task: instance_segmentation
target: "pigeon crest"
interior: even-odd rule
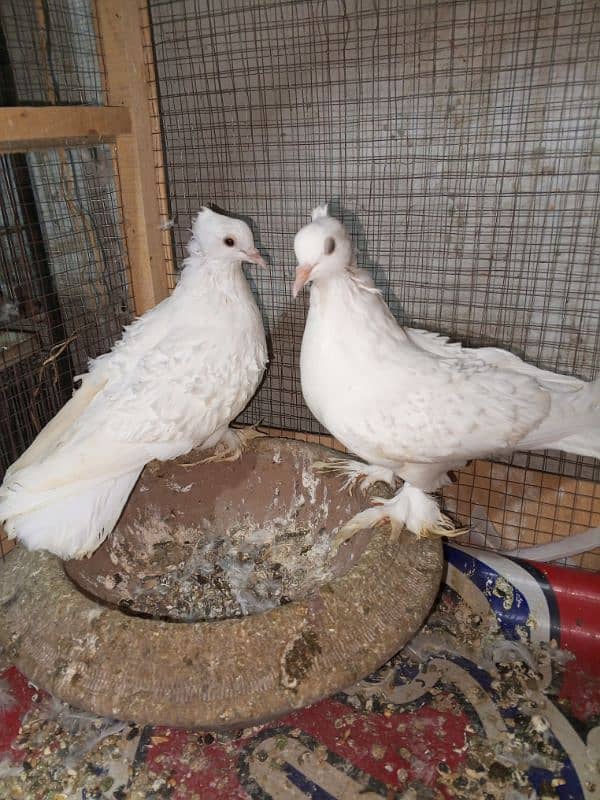
[[[312,221],[318,220],[328,216],[328,204],[324,204],[314,208],[311,215]]]

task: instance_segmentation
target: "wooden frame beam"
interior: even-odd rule
[[[120,136],[130,134],[132,128],[129,110],[123,107],[64,106],[42,107],[17,107],[0,107],[0,152],[23,152],[27,150],[55,147],[66,147],[87,144],[91,145],[115,141]]]
[[[141,314],[165,298],[169,291],[169,271],[173,269],[172,241],[163,224],[168,214],[168,206],[158,118],[158,109],[152,60],[149,52],[148,15],[142,0],[96,0],[96,16],[105,72],[105,85],[108,104],[102,107],[90,106],[10,107],[0,108],[0,152],[22,152],[35,149],[114,143],[115,147],[124,233],[128,252],[135,312]]]

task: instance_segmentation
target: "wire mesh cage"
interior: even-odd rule
[[[0,425],[2,432],[0,466],[4,472],[73,393],[73,377],[87,370],[87,360],[108,350],[133,316],[126,257],[111,149],[105,146],[91,149],[46,150],[0,156],[0,268],[2,297],[0,307]]]
[[[88,359],[106,351],[119,336],[124,323],[131,319],[126,256],[120,229],[119,209],[109,147],[84,150],[52,150],[0,156],[0,260],[2,279],[2,299],[0,325],[2,383],[0,387],[0,422],[3,431],[2,464],[3,471],[19,454],[72,394],[73,376],[85,371]]]
[[[3,69],[0,78],[0,93],[4,105],[103,104],[106,100],[101,50],[98,46],[97,27],[94,4],[89,0],[42,2],[38,0],[6,0],[0,6],[0,23],[2,30],[0,45]]]
[[[268,377],[243,418],[279,428],[325,434],[302,401],[298,367],[305,308],[290,302],[294,263],[291,241],[313,207],[324,200],[354,233],[359,265],[370,270],[399,321],[413,326],[441,332],[472,346],[503,346],[538,366],[590,379],[596,376],[600,343],[599,190],[598,131],[600,101],[600,9],[591,2],[429,2],[221,3],[151,0],[149,8],[177,254],[182,256],[191,214],[207,199],[249,215],[268,238],[271,274],[256,276],[256,292],[269,328],[272,356]],[[447,507],[473,527],[472,541],[498,547],[545,540],[600,523],[600,506],[589,481],[599,481],[600,465],[592,459],[547,452],[514,454],[507,466],[486,467],[478,464],[459,475],[458,483],[446,492]],[[596,497],[580,509],[559,515],[559,504],[582,488]],[[572,482],[551,481],[554,490],[541,485],[542,475],[571,476]],[[597,557],[587,556],[587,564],[598,566]],[[521,486],[512,498],[510,484]]]
[[[184,258],[191,218],[208,201],[251,220],[259,248],[270,255],[269,270],[250,276],[267,327],[271,360],[265,381],[240,420],[325,439],[325,434],[302,401],[298,365],[307,300],[292,302],[293,236],[315,205],[326,201],[353,233],[359,265],[369,270],[400,323],[444,333],[467,344],[502,346],[541,367],[589,379],[596,377],[600,342],[599,195],[600,7],[590,0],[550,0],[396,3],[385,0],[326,0],[322,2],[239,2],[232,0],[152,0],[140,4],[147,112],[157,170],[154,185],[165,230],[161,233],[167,267]],[[108,348],[132,313],[118,174],[112,145],[3,155],[2,275],[4,316],[24,315],[25,294],[48,322],[33,344],[18,344],[28,356],[6,372],[2,454],[5,466],[36,432],[23,397],[34,394],[40,425],[69,395],[71,377],[83,368],[86,358]],[[516,454],[505,463],[474,462],[444,494],[449,512],[472,527],[471,542],[499,548],[550,540],[600,523],[600,465],[592,459],[549,452]],[[3,105],[109,104],[115,100],[99,35],[103,7],[84,0],[2,4],[0,92]],[[600,553],[576,561],[590,567],[600,567]]]
[[[86,370],[88,359],[107,351],[120,335],[124,324],[131,320],[133,311],[114,148],[109,145],[76,148],[62,147],[0,154],[0,459],[1,473],[18,457],[72,394],[74,377]],[[0,102],[2,106],[92,104],[105,102],[104,79],[93,6],[89,3],[8,3],[0,7]],[[0,538],[0,553],[7,546]]]

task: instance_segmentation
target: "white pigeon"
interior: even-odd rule
[[[91,361],[74,396],[40,433],[30,447],[7,471],[0,492],[0,518],[9,537],[17,537],[30,549],[46,549],[66,559],[91,554],[113,529],[144,465],[153,459],[166,460],[180,456],[195,447],[209,448],[220,442],[233,457],[240,454],[249,433],[227,427],[243,409],[259,386],[268,359],[262,319],[241,268],[242,261],[265,264],[255,247],[251,231],[245,223],[203,208],[195,219],[181,278],[172,295],[131,324],[110,352]]]
[[[336,546],[359,530],[389,519],[396,530],[402,525],[418,535],[452,533],[452,524],[427,493],[449,483],[448,472],[473,459],[518,450],[553,448],[596,458],[600,457],[600,379],[590,383],[536,368],[505,350],[493,348],[469,349],[434,333],[399,326],[367,272],[356,268],[351,241],[342,224],[328,215],[326,205],[313,210],[312,221],[298,232],[293,243],[299,264],[293,289],[294,298],[307,282],[312,282],[310,305],[301,348],[301,378],[303,395],[313,415],[347,448],[368,463],[337,459],[326,466],[347,475],[346,486],[358,482],[363,490],[380,479],[394,486],[398,477],[405,483],[391,500],[374,499],[379,504],[358,514],[337,533]]]

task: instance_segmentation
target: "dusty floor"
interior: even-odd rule
[[[368,798],[503,800],[600,797],[600,675],[595,676],[589,646],[576,658],[558,647],[554,639],[545,641],[532,618],[518,615],[533,596],[521,592],[518,576],[483,577],[472,569],[472,558],[464,555],[464,571],[455,567],[438,605],[424,629],[403,652],[375,674],[352,689],[272,724],[224,733],[137,726],[93,717],[68,707],[37,690],[12,666],[0,673],[0,799],[53,800],[104,798],[140,800],[211,800],[313,798],[317,800]],[[483,584],[489,610],[479,606],[473,588]]]

